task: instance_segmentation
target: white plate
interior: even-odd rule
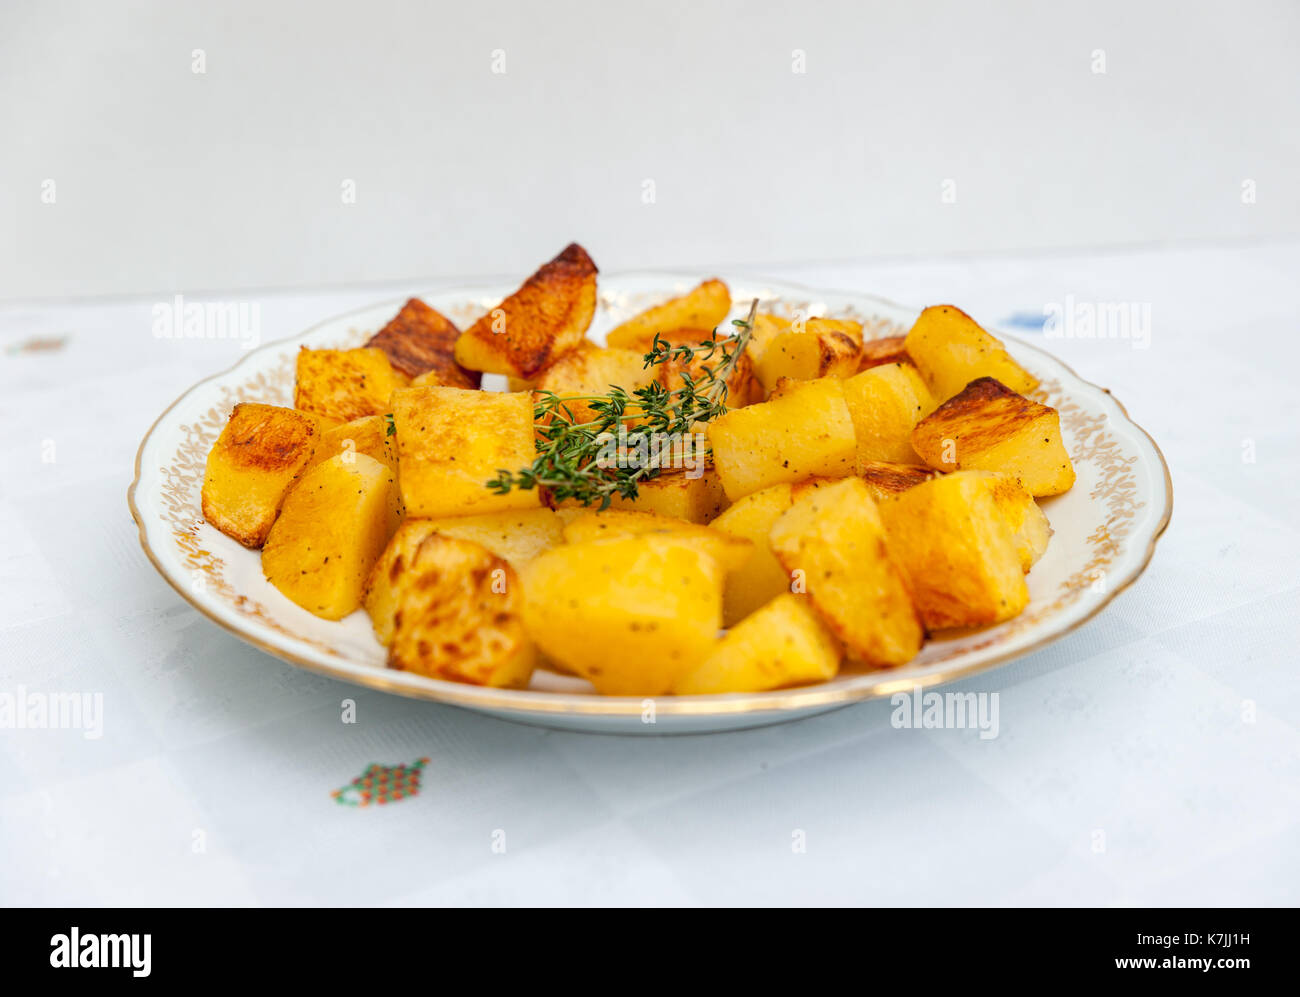
[[[703,733],[756,726],[806,716],[853,702],[968,676],[1042,647],[1086,622],[1143,571],[1172,512],[1172,484],[1160,450],[1108,392],[1079,378],[1063,364],[1036,347],[1005,337],[1015,358],[1043,382],[1038,397],[1060,410],[1064,439],[1079,477],[1071,492],[1042,503],[1055,531],[1047,552],[1028,577],[1031,603],[1019,617],[995,627],[932,639],[911,664],[889,671],[845,672],[829,683],[768,693],[685,697],[601,697],[582,681],[539,670],[528,690],[499,690],[447,682],[384,668],[384,654],[361,610],[339,623],[317,619],[285,598],[262,577],[259,554],[245,549],[202,521],[199,496],[207,455],[235,403],[247,400],[291,406],[296,352],[301,347],[356,347],[394,315],[403,301],[394,300],[329,320],[295,337],[255,349],[233,368],[193,386],[157,420],[140,447],[129,500],[146,554],[177,591],[210,619],[269,653],[317,673],[395,694],[449,703],[513,720],[575,730],[611,733]],[[857,318],[870,338],[906,333],[918,312],[861,294],[816,291],[777,281],[728,279],[738,316],[754,295],[768,311]],[[639,273],[600,277],[599,303],[589,335],[600,342],[609,328],[638,311],[696,284],[699,275]],[[505,285],[430,293],[423,299],[463,327],[515,289]]]

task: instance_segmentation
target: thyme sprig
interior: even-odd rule
[[[671,345],[657,334],[644,358],[646,370],[677,363],[680,384],[670,390],[657,380],[630,393],[617,385],[602,395],[562,396],[553,391],[536,392],[534,409],[536,456],[530,466],[514,471],[503,469],[485,485],[496,494],[544,487],[555,501],[569,499],[606,509],[614,497],[636,498],[639,483],[657,477],[674,451],[651,442],[692,438],[697,423],[708,423],[727,412],[728,383],[751,338],[758,301],[754,298],[746,318],[733,320],[733,334],[719,338],[717,329],[697,345]],[[623,453],[647,454],[649,458],[617,461],[597,460],[615,442]],[[708,456],[707,446],[693,457],[701,461]],[[575,414],[574,402],[584,404]]]

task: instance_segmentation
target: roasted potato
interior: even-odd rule
[[[1019,614],[1028,603],[1029,596],[1016,539],[987,482],[977,476],[956,474],[937,477],[878,503],[891,550],[905,569],[916,606],[927,629],[977,626],[1001,622]]]
[[[261,556],[265,577],[286,597],[320,618],[337,620],[358,609],[369,572],[398,526],[398,491],[391,468],[363,454],[353,454],[348,461],[343,454],[335,456],[311,469],[285,499],[280,515],[268,535]]]
[[[396,474],[397,461],[393,423],[386,415],[362,417],[334,427],[323,432],[315,452],[308,465],[308,469],[336,455],[364,454],[382,462]]]
[[[402,522],[369,572],[363,588],[362,605],[369,616],[378,641],[387,648],[392,642],[394,619],[399,602],[401,586],[408,577],[415,554],[422,542],[434,532],[433,521],[407,519]]]
[[[836,378],[822,378],[794,383],[776,399],[730,411],[707,425],[715,465],[727,496],[733,501],[762,488],[815,475],[838,477],[853,473],[856,449],[853,421],[844,397],[844,382]]]
[[[865,461],[858,464],[856,474],[866,485],[873,498],[878,502],[885,497],[899,493],[936,476],[937,472],[924,465],[906,464],[875,461]]]
[[[711,464],[705,466],[699,475],[692,477],[691,472],[679,470],[663,471],[656,477],[638,482],[638,493],[636,499],[626,499],[616,495],[612,498],[610,508],[647,512],[700,524],[708,524],[727,508],[728,502],[716,470]]]
[[[866,370],[876,366],[904,361],[911,362],[905,350],[905,336],[893,336],[870,340],[864,340],[860,355],[860,370]]]
[[[724,596],[724,624],[730,626],[754,612],[780,594],[790,591],[790,578],[771,551],[769,537],[772,526],[792,504],[792,486],[786,482],[750,494],[738,500],[710,524],[711,528],[753,542],[753,553],[742,571],[727,574]]]
[[[1008,475],[990,471],[961,471],[956,474],[978,476],[984,480],[998,509],[1002,513],[1011,533],[1023,571],[1027,573],[1046,551],[1052,532],[1049,520],[1030,494],[1016,479]]]
[[[686,294],[650,308],[611,330],[606,337],[606,346],[631,349],[645,353],[656,334],[667,334],[680,329],[696,329],[713,330],[725,320],[731,309],[731,298],[726,284],[715,278],[703,282]]]
[[[819,616],[844,645],[850,657],[874,667],[894,667],[910,661],[919,652],[925,632],[910,593],[906,575],[890,549],[881,516],[863,481],[853,477],[825,487],[806,490],[775,523],[770,534],[771,549],[797,588],[801,582]]]
[[[563,398],[572,398],[566,404],[577,423],[592,421],[598,417],[582,397],[607,395],[612,387],[621,387],[630,396],[638,389],[655,381],[655,371],[647,370],[642,354],[629,350],[603,348],[584,342],[538,373],[533,382],[537,392],[550,391]],[[634,401],[628,411],[635,411]]]
[[[298,354],[293,408],[317,415],[330,427],[366,416],[386,414],[389,410],[389,401],[393,391],[408,384],[410,379],[393,369],[385,353],[376,347],[347,350],[318,350],[302,347]]]
[[[475,322],[457,340],[454,354],[456,362],[469,369],[528,379],[583,341],[596,307],[596,266],[583,248],[574,242],[528,278],[519,289]]]
[[[860,471],[873,462],[913,464],[919,461],[912,447],[911,434],[917,423],[934,409],[935,403],[923,379],[911,363],[900,362],[893,364],[876,366],[844,380],[844,394],[854,426],[856,442],[855,468]]]
[[[287,493],[310,462],[321,441],[321,429],[315,416],[281,407],[252,403],[236,404],[227,423],[208,456],[201,496],[203,519],[248,548],[260,548],[271,529]]]
[[[722,351],[719,347],[709,357],[701,350],[689,362],[673,356],[657,367],[657,380],[669,392],[683,388],[687,374],[698,386],[711,369],[716,375],[724,362]],[[753,373],[753,361],[750,352],[747,348],[737,359],[731,372],[726,378],[727,392],[725,402],[729,408],[738,408],[763,399],[763,390]],[[712,334],[709,330],[681,329],[661,335],[661,340],[672,346],[700,347],[711,339]],[[640,353],[648,353],[652,346],[648,345]]]
[[[413,387],[396,391],[392,400],[402,496],[408,517],[430,518],[534,508],[540,504],[537,490],[513,490],[503,495],[489,491],[484,484],[502,470],[515,471],[532,463],[535,454],[532,398],[529,394],[473,391],[449,387]]]
[[[673,688],[673,693],[686,695],[764,691],[830,680],[837,673],[843,652],[836,638],[830,633],[804,597],[787,593],[780,595],[741,621],[724,635],[706,658],[679,678]]]
[[[943,402],[959,392],[971,381],[984,377],[996,378],[1016,392],[1029,392],[1037,386],[1037,380],[1013,360],[1000,340],[983,330],[969,315],[949,304],[925,308],[905,339],[906,352],[919,369],[937,402]]]
[[[927,464],[940,470],[975,469],[998,471],[1014,476],[1033,496],[1049,496],[1066,492],[1075,482],[1075,471],[1062,439],[1058,411],[1017,394],[994,378],[984,377],[973,382],[918,423],[910,438],[913,449]]]
[[[522,688],[527,686],[537,660],[535,647],[524,630],[521,614],[523,595],[516,575],[510,564],[476,543],[434,533],[421,542],[399,593],[388,660],[389,667],[434,678],[498,688]]]
[[[649,534],[559,546],[542,554],[523,568],[525,628],[546,656],[591,681],[599,692],[611,695],[659,695],[667,693],[682,674],[713,650],[721,623],[723,568],[697,544],[664,534]]]
[[[762,349],[754,365],[755,374],[765,391],[771,393],[780,378],[787,377],[796,380],[809,380],[822,377],[848,378],[858,370],[862,345],[862,325],[855,321],[824,318],[810,318],[797,323],[777,334]]]
[[[365,344],[369,347],[381,349],[388,358],[393,369],[411,379],[413,384],[450,386],[472,389],[480,387],[481,373],[461,367],[454,361],[454,350],[460,331],[453,322],[418,298],[408,300],[396,316]]]
[[[581,543],[595,540],[642,535],[663,535],[697,545],[716,559],[727,572],[737,572],[746,568],[755,547],[749,540],[704,526],[645,512],[608,510],[604,511],[585,511],[571,518],[561,529],[565,543]]]

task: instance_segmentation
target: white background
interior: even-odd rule
[[[1300,231],[1300,6],[1293,2],[896,3],[566,2],[395,3],[391,1],[74,3],[4,0],[0,15],[0,298],[205,291],[379,280],[522,274],[575,238],[606,268],[752,265],[887,256],[1273,237]],[[342,203],[343,181],[356,182],[356,204]],[[1256,204],[1242,204],[1243,182],[1255,181]],[[207,72],[192,73],[194,49],[203,49]],[[55,204],[41,201],[44,181],[55,180]],[[941,201],[944,180],[955,182],[956,203]],[[494,51],[504,52],[505,74],[492,72]],[[655,203],[643,203],[644,181],[654,181]]]

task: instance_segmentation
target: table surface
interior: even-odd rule
[[[975,731],[893,729],[888,702],[865,703],[796,723],[725,735],[623,738],[553,732],[374,693],[307,674],[247,646],[202,618],[158,577],[139,548],[125,496],[138,443],[158,414],[189,385],[240,358],[233,340],[160,340],[152,334],[153,299],[0,307],[0,676],[0,709],[64,691],[102,694],[102,732],[17,728],[11,711],[0,737],[0,902],[7,904],[831,903],[870,904],[1295,904],[1300,901],[1300,721],[1297,490],[1300,486],[1296,373],[1300,360],[1300,241],[1118,253],[766,267],[772,277],[870,292],[915,306],[949,300],[1013,335],[1036,340],[1047,304],[1134,303],[1151,308],[1149,349],[1130,339],[1054,339],[1046,345],[1087,379],[1110,388],[1165,451],[1176,487],[1173,522],[1144,577],[1080,632],[958,688],[1000,694],[1000,736],[982,741]],[[258,303],[264,341],[354,307],[440,286],[201,296]],[[428,757],[419,794],[387,806],[340,807],[330,795],[373,763],[396,765]],[[355,723],[343,723],[343,701],[355,700]]]

